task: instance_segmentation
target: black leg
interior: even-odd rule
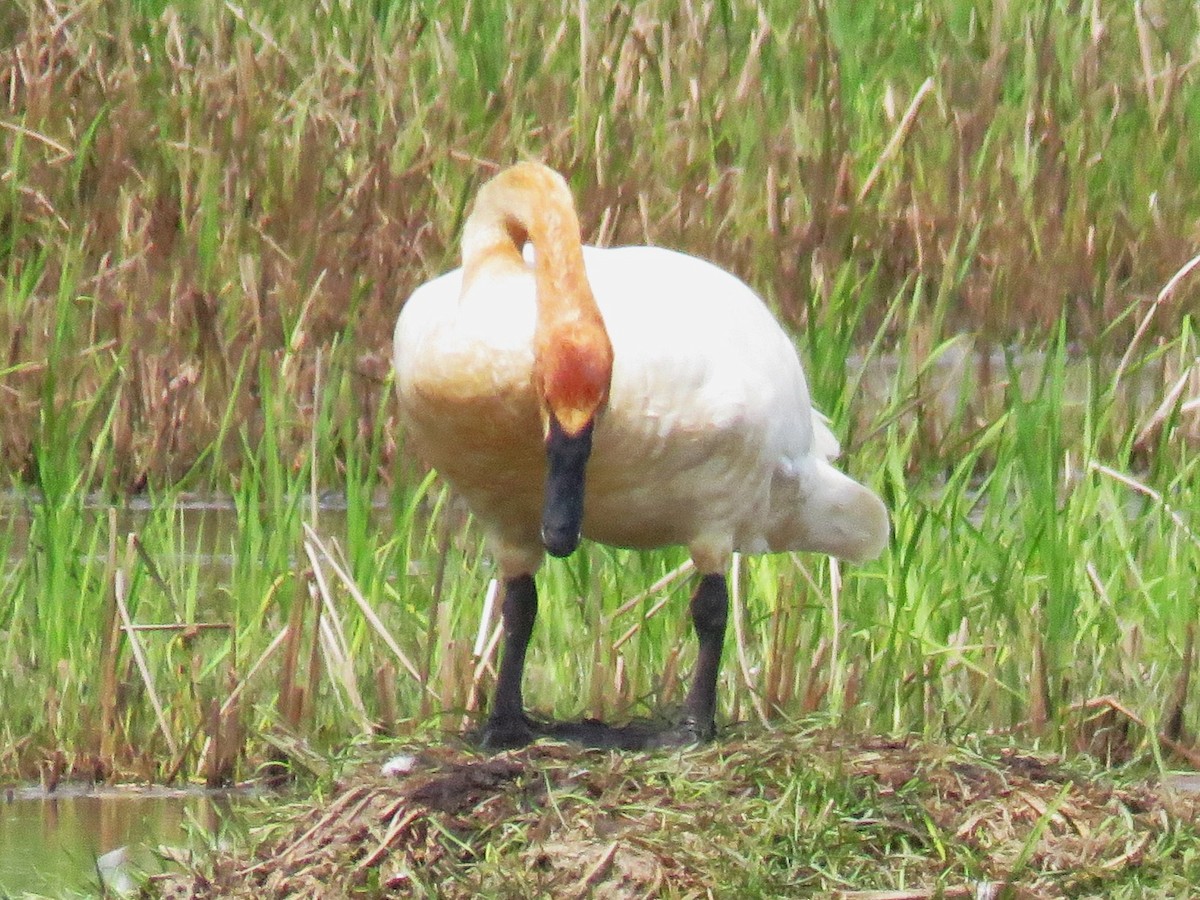
[[[503,611],[505,643],[491,711],[481,736],[481,743],[490,750],[524,746],[542,735],[577,742],[586,746],[635,750],[679,746],[709,741],[715,736],[716,688],[728,615],[728,588],[723,574],[704,575],[691,601],[691,614],[700,647],[692,684],[685,701],[684,721],[665,730],[656,725],[635,723],[616,727],[592,720],[575,723],[537,723],[525,715],[522,690],[522,679],[526,652],[537,613],[537,594],[532,576],[525,575],[505,580]]]
[[[535,727],[524,711],[522,684],[526,653],[536,616],[538,602],[536,588],[532,575],[521,575],[505,581],[502,611],[505,641],[494,697],[488,720],[482,735],[482,742],[485,747],[496,749],[524,746],[536,737]]]
[[[698,741],[711,740],[715,734],[716,684],[719,671],[729,606],[727,583],[724,574],[708,574],[703,577],[691,601],[691,613],[699,645],[698,657],[691,687],[685,701],[685,719],[682,729]]]

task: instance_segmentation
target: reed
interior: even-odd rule
[[[1103,744],[1112,759],[1144,756],[1164,736],[1186,754],[1198,704],[1190,692],[1198,504],[1195,227],[1200,206],[1194,8],[1168,2],[1160,19],[1136,5],[796,4],[745,0],[556,5],[533,17],[498,3],[210,4],[123,0],[70,5],[18,0],[0,12],[0,464],[6,484],[0,526],[0,771],[223,778],[246,777],[262,762],[319,769],[319,752],[369,733],[462,727],[491,688],[497,619],[489,562],[463,506],[406,454],[390,391],[389,330],[408,290],[455,263],[457,234],[473,191],[497,166],[531,154],[568,172],[589,240],[665,244],[716,259],[758,288],[796,335],[818,401],[845,438],[847,467],[882,492],[894,513],[895,539],[883,561],[849,570],[809,556],[744,560],[722,692],[724,715],[773,727],[813,715],[856,729],[942,737],[991,729],[1061,748],[1097,749],[1100,716],[1125,716],[1125,739]],[[682,551],[641,554],[589,546],[571,562],[549,561],[528,673],[531,705],[558,715],[642,715],[678,700],[691,660]]]

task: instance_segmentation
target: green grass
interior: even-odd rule
[[[0,773],[245,778],[270,759],[321,767],[305,746],[341,746],[372,733],[464,724],[491,687],[487,649],[497,615],[480,627],[492,569],[465,509],[405,453],[389,382],[389,330],[409,290],[457,261],[457,237],[470,197],[496,166],[535,155],[568,173],[589,241],[675,246],[714,259],[753,283],[795,333],[817,400],[845,439],[847,468],[886,496],[896,536],[880,562],[837,571],[813,556],[744,560],[721,686],[722,719],[768,724],[808,715],[861,733],[916,733],[937,740],[996,730],[1042,746],[1122,760],[1187,749],[1199,709],[1190,683],[1200,545],[1190,512],[1199,507],[1195,273],[1155,297],[1196,251],[1200,117],[1192,5],[911,4],[647,3],[635,7],[564,3],[543,15],[518,14],[499,4],[92,2],[61,8],[20,0],[0,15],[0,236],[0,475],[9,489],[0,520]],[[619,607],[685,562],[682,550],[637,554],[590,546],[571,561],[547,563],[526,691],[535,708],[560,715],[640,715],[679,701],[693,657],[684,578],[630,607]],[[138,630],[139,663],[121,608]],[[355,584],[383,629],[352,596]],[[223,508],[198,513],[196,495]]]

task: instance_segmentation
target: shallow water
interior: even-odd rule
[[[175,529],[187,540],[186,560],[166,558],[155,559],[163,565],[173,565],[179,562],[199,563],[202,569],[212,571],[217,577],[231,569],[233,557],[227,548],[237,522],[237,511],[231,498],[222,496],[185,497],[172,500],[171,506]],[[28,550],[33,520],[42,498],[36,491],[20,489],[0,490],[0,545],[7,545],[7,560],[15,562]],[[133,495],[115,503],[109,498],[91,494],[83,504],[84,529],[88,530],[107,521],[111,515],[118,535],[142,531],[154,510],[151,501],[143,495]]]
[[[8,786],[0,781],[0,898],[31,896],[63,897],[100,896],[102,882],[109,891],[133,886],[136,873],[159,873],[167,866],[154,851],[159,848],[200,848],[235,830],[230,823],[246,794],[160,787],[105,788],[63,783],[49,796],[38,785]],[[194,572],[200,588],[195,593],[213,606],[198,605],[197,621],[221,620],[227,614],[219,587],[230,582],[239,514],[231,498],[220,496],[185,496],[170,503],[170,528],[179,540],[155,542],[153,560],[169,579],[174,571]],[[34,490],[0,490],[0,585],[27,553],[41,497]],[[82,533],[105,532],[111,516],[116,534],[141,533],[157,510],[146,497],[132,496],[114,504],[110,498],[94,494],[84,500]],[[345,517],[345,499],[332,491],[316,499],[321,521],[336,529]],[[76,562],[103,566],[104,547],[93,547],[78,554]],[[179,548],[174,553],[161,544]]]
[[[244,793],[158,788],[105,788],[93,790],[86,786],[62,785],[50,796],[33,786],[0,791],[0,896],[42,895],[51,897],[96,896],[104,889],[115,892],[133,888],[137,874],[165,872],[167,865],[155,852],[156,848],[199,849],[234,833],[238,806],[250,796]]]
[[[171,499],[172,529],[182,537],[182,550],[173,559],[170,555],[155,557],[161,565],[194,564],[218,574],[227,572],[235,561],[229,547],[238,523],[238,510],[232,497],[218,494],[179,495]],[[105,522],[112,516],[118,535],[141,531],[157,508],[154,500],[144,495],[130,495],[115,502],[109,497],[92,493],[82,503],[85,529]],[[36,491],[24,489],[0,489],[0,536],[4,536],[10,561],[19,558],[28,548],[31,521],[42,498]],[[314,505],[306,498],[303,502],[305,510],[313,505],[322,518],[335,525],[345,518],[346,502],[344,495],[335,491],[320,493]],[[386,510],[388,497],[380,495],[372,500],[375,510]]]

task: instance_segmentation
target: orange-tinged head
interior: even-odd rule
[[[575,436],[594,420],[607,401],[611,379],[613,355],[610,340],[598,316],[582,316],[571,322],[551,323],[539,329],[535,372],[540,398],[547,415],[553,417],[567,436]]]
[[[543,422],[547,468],[541,532],[542,542],[547,552],[558,557],[568,556],[577,548],[583,531],[587,465],[592,451],[594,427],[597,417],[607,402],[612,372],[612,349],[598,312],[593,315],[583,313],[564,319],[550,320],[546,327],[538,329],[535,375],[545,418]]]

